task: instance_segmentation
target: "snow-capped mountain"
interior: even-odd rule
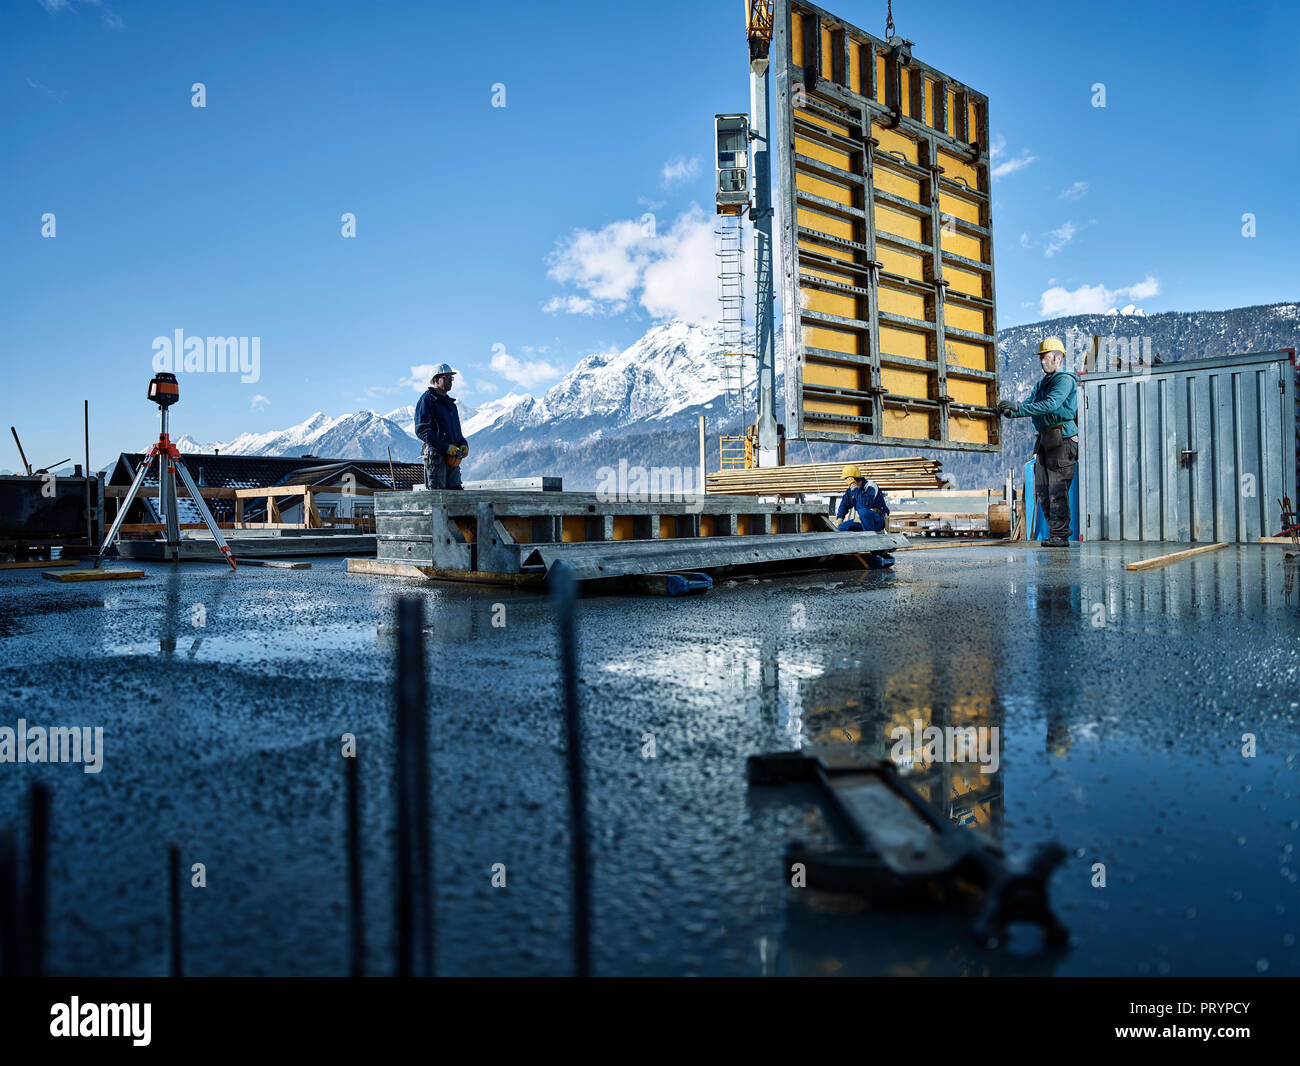
[[[626,350],[587,355],[541,397],[515,392],[487,401],[471,412],[462,405],[462,425],[472,449],[463,469],[468,479],[546,474],[562,476],[570,489],[594,489],[602,466],[616,467],[621,459],[643,467],[676,466],[693,471],[698,462],[698,416],[706,416],[710,469],[716,468],[718,434],[738,432],[742,421],[753,419],[752,360],[746,370],[751,379],[745,416],[725,410],[718,358],[724,349],[720,330],[674,322],[654,327]],[[1143,314],[1136,307],[1101,315],[1077,316],[1003,329],[998,344],[1002,396],[1026,397],[1040,376],[1035,350],[1044,336],[1057,335],[1075,352],[1092,334],[1137,341],[1163,362],[1293,347],[1300,341],[1300,304],[1280,304],[1215,312]],[[390,446],[395,460],[418,461],[421,446],[413,434],[413,404],[380,415],[369,410],[332,418],[319,412],[294,428],[262,434],[245,434],[225,443],[201,445],[184,436],[176,442],[181,450],[231,453],[384,459]],[[970,453],[914,448],[894,449],[795,444],[789,461],[801,462],[917,454],[939,459],[962,487],[1000,484],[1008,469],[1022,467],[1032,447],[1032,428],[1026,418],[1003,423],[1004,447],[1002,453]],[[783,370],[778,335],[778,378]]]

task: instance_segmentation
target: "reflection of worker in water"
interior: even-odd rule
[[[841,531],[879,531],[884,530],[889,510],[883,494],[877,485],[863,476],[858,466],[849,463],[843,467],[842,479],[850,484],[841,501],[837,514],[837,529]],[[844,520],[851,510],[856,514],[856,519],[851,518]]]

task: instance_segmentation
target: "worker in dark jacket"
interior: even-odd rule
[[[468,453],[468,446],[461,429],[459,413],[455,400],[449,395],[454,383],[455,372],[446,362],[435,367],[429,387],[417,402],[415,413],[415,433],[424,445],[423,454],[427,489],[459,489],[463,488],[459,464]]]
[[[875,483],[866,479],[856,464],[847,464],[843,467],[842,479],[850,483],[841,501],[837,514],[837,529],[841,531],[868,531],[877,532],[884,529],[889,509],[883,494]],[[851,510],[856,514],[856,519],[844,520]]]
[[[1065,350],[1060,338],[1050,337],[1041,342],[1038,352],[1043,375],[1031,399],[1018,404],[1002,400],[997,407],[1004,417],[1031,417],[1038,434],[1035,449],[1035,496],[1039,507],[1049,523],[1050,537],[1041,544],[1046,547],[1068,547],[1070,534],[1069,492],[1076,471],[1078,455],[1078,428],[1076,420],[1078,407],[1077,377],[1071,372],[1063,369]]]

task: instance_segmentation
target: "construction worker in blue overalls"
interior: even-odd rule
[[[997,404],[1002,417],[1031,417],[1036,431],[1034,489],[1039,509],[1049,523],[1050,538],[1040,542],[1043,547],[1069,547],[1071,530],[1069,494],[1076,471],[1078,456],[1078,379],[1071,371],[1064,370],[1065,350],[1060,338],[1048,337],[1040,344],[1038,352],[1043,376],[1031,399],[1018,404],[1003,400]]]
[[[878,532],[885,530],[889,509],[883,494],[877,485],[863,476],[858,465],[846,464],[842,471],[842,479],[849,484],[837,512],[837,530],[847,532],[869,531]],[[867,556],[867,562],[871,570],[891,566],[895,560],[887,553],[874,553]],[[851,511],[855,514],[856,518],[845,518]]]

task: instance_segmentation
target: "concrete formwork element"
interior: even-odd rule
[[[906,538],[892,533],[837,533],[822,503],[771,503],[747,497],[699,496],[639,501],[607,501],[595,494],[568,492],[536,494],[438,490],[379,494],[376,498],[377,560],[349,560],[350,571],[526,583],[528,578],[542,579],[557,562],[565,561],[580,581],[676,570],[704,571],[724,567],[751,567],[784,562],[803,565],[823,559],[889,551],[907,545]]]
[[[1001,450],[996,404],[998,380],[987,97],[917,59],[901,36],[882,41],[804,0],[776,0],[772,65],[777,87],[776,138],[781,233],[787,435],[812,440],[994,451]]]
[[[1083,539],[1094,540],[1213,542],[1253,541],[1280,528],[1280,497],[1297,497],[1297,383],[1294,353],[1285,351],[1142,367],[1135,371],[1083,375],[1080,411],[1080,486]]]

